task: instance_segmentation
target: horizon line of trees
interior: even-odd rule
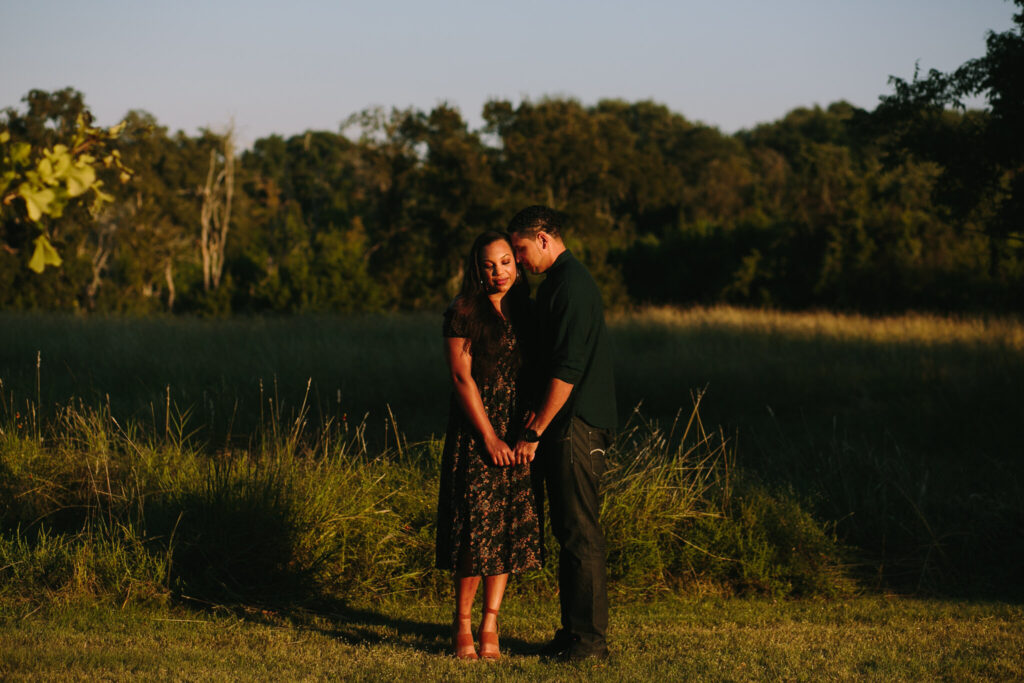
[[[479,231],[504,228],[512,214],[527,204],[545,203],[569,215],[568,246],[591,268],[610,305],[718,303],[791,308],[817,307],[875,312],[912,309],[950,311],[1024,311],[1024,103],[1019,74],[1024,72],[1024,39],[1020,30],[989,36],[988,54],[951,74],[933,73],[909,83],[893,79],[894,89],[872,113],[839,101],[824,108],[796,108],[781,119],[730,135],[694,122],[653,101],[603,100],[590,107],[572,99],[485,103],[482,129],[472,131],[456,109],[443,104],[428,111],[370,109],[350,117],[339,130],[264,137],[237,155],[231,132],[171,133],[148,112],[130,111],[122,135],[110,142],[133,179],[105,185],[114,198],[96,216],[71,205],[45,228],[64,265],[36,274],[27,268],[32,233],[16,211],[5,212],[0,234],[0,308],[139,313],[343,312],[441,308],[456,290],[468,246]],[[72,134],[78,116],[90,117],[82,93],[69,89],[27,93],[23,111],[7,107],[0,118],[0,130],[39,149],[51,148]],[[978,93],[988,99],[986,111],[964,111],[961,99]]]

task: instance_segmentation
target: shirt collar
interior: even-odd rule
[[[574,258],[571,253],[567,248],[557,257],[548,270],[552,271],[564,265],[569,260]]]

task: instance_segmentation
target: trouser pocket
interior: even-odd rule
[[[606,451],[610,440],[608,431],[591,425],[581,418],[573,416],[568,433],[570,461],[576,470],[581,470],[592,481],[595,488],[601,490],[601,481],[607,469]]]
[[[610,437],[607,430],[594,427],[581,419],[574,417],[565,427],[564,434],[545,462],[545,476],[552,513],[552,522],[557,535],[563,541],[581,534],[604,543],[598,522],[603,495],[603,479],[607,468],[606,451]]]

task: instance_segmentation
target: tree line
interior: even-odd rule
[[[730,135],[688,119],[653,101],[604,100],[589,106],[568,98],[486,103],[481,128],[472,130],[456,108],[442,104],[429,111],[369,109],[347,118],[339,130],[265,137],[239,152],[231,130],[170,133],[151,113],[129,111],[123,131],[105,144],[118,153],[118,168],[97,170],[98,177],[131,170],[129,182],[107,182],[103,190],[114,198],[95,211],[72,205],[46,223],[45,232],[64,262],[39,274],[27,268],[33,235],[18,202],[7,196],[0,236],[0,308],[145,313],[351,312],[442,307],[456,290],[469,244],[481,230],[501,229],[520,207],[542,202],[569,215],[569,245],[594,272],[610,305],[728,303],[789,308],[821,307],[876,312],[915,309],[955,311],[1024,310],[1024,234],[1020,220],[1024,189],[1022,13],[1016,31],[989,35],[988,54],[951,74],[932,73],[909,83],[893,78],[893,91],[871,112],[840,101],[823,108],[797,108],[778,120]],[[52,92],[33,90],[0,117],[0,133],[47,150],[74,136],[78,119],[91,120],[83,93],[68,89]],[[961,100],[979,94],[989,102],[985,110],[966,110]]]

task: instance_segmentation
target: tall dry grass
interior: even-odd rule
[[[436,495],[441,443],[435,440],[408,442],[393,423],[393,445],[377,451],[367,444],[365,425],[310,425],[305,405],[287,423],[278,422],[275,409],[251,447],[207,452],[180,430],[160,433],[121,423],[107,410],[80,405],[64,408],[38,435],[12,428],[8,414],[0,443],[0,578],[8,598],[66,600],[97,596],[118,601],[184,599],[211,601],[289,602],[411,592],[436,596],[448,592],[450,576],[433,568]],[[684,588],[733,592],[759,591],[785,595],[841,588],[837,545],[805,511],[756,487],[737,485],[727,441],[703,430],[696,405],[680,440],[640,418],[621,433],[610,451],[610,485],[602,518],[608,534],[609,570],[615,591],[644,594]],[[551,566],[518,580],[515,591],[553,594],[556,583]],[[761,527],[768,515],[752,515],[738,500],[751,492],[778,518],[788,520],[785,533]],[[798,562],[788,547],[814,548],[812,563]]]

